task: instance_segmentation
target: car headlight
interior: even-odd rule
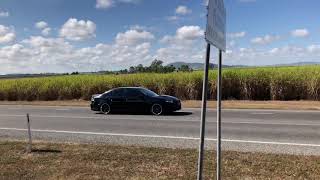
[[[174,103],[173,100],[166,100],[167,103]]]

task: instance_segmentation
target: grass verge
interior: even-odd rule
[[[184,179],[196,179],[197,151],[192,149],[174,149],[156,148],[136,147],[130,146],[126,147],[122,146],[101,145],[73,144],[36,143],[34,146],[35,151],[30,154],[25,154],[25,143],[21,142],[0,140],[0,179]],[[320,179],[320,157],[312,156],[303,156],[281,155],[254,153],[230,152],[223,152],[223,166],[222,175],[223,179]],[[207,150],[205,158],[205,179],[213,179],[215,171],[214,156],[214,152]]]
[[[320,110],[320,101],[223,101],[223,108],[228,109],[269,109],[290,110]],[[90,102],[83,100],[68,100],[64,101],[0,101],[0,105],[24,105],[45,106],[65,106],[84,107],[88,107]],[[191,100],[187,101],[183,101],[182,104],[183,108],[201,108],[201,101]],[[208,108],[216,108],[216,101],[208,101]]]

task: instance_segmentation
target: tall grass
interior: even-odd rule
[[[0,100],[7,100],[11,101],[22,100],[32,101],[33,100],[60,100],[83,99],[88,100],[92,94],[100,93],[116,87],[129,86],[142,86],[150,89],[160,94],[166,94],[176,96],[182,99],[201,100],[203,72],[197,71],[190,73],[185,73],[179,72],[167,74],[158,74],[154,73],[122,75],[82,75],[17,79],[12,79],[0,80]],[[275,68],[271,67],[261,68],[233,68],[223,70],[223,99],[246,100],[320,100],[320,66],[304,66],[302,67],[279,67]],[[210,89],[209,94],[210,99],[216,99],[216,71],[210,71],[209,77],[210,77],[209,85]]]

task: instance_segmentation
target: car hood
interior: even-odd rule
[[[100,98],[102,94],[95,94],[91,96],[93,97],[91,98]]]

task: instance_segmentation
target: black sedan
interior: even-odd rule
[[[119,88],[113,89],[102,94],[93,95],[91,99],[91,110],[95,111],[99,111],[105,114],[109,114],[109,113],[118,111],[125,112],[142,112],[151,113],[155,115],[160,115],[164,113],[174,112],[181,109],[181,102],[178,98],[170,96],[164,95],[159,95],[152,91],[144,88],[138,87],[123,87]]]

